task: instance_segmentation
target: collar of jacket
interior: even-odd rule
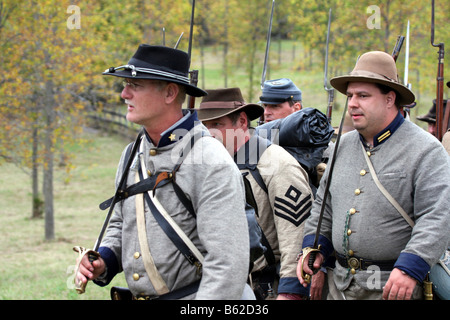
[[[399,110],[397,115],[391,123],[384,129],[376,135],[374,137],[374,147],[387,141],[392,134],[396,131],[405,120],[403,116]],[[364,138],[360,134],[360,139],[365,146]]]
[[[161,137],[157,147],[158,148],[164,147],[174,143],[182,139],[195,125],[199,123],[199,122],[196,110],[190,111],[192,110],[183,109],[183,117],[169,128],[162,133],[161,132]],[[145,135],[148,142],[152,143],[152,142],[147,132],[145,130]]]

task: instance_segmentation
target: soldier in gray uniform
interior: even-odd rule
[[[331,78],[332,86],[348,97],[348,108],[355,130],[342,135],[336,156],[333,174],[327,199],[322,198],[329,172],[327,167],[306,225],[302,253],[299,257],[298,274],[301,282],[305,284],[306,274],[314,274],[308,265],[311,248],[314,242],[322,202],[326,201],[319,239],[320,253],[316,255],[313,268],[318,268],[323,260],[335,249],[337,261],[333,274],[328,278],[330,287],[329,299],[420,299],[423,293],[421,283],[447,247],[449,240],[448,228],[450,221],[448,210],[450,203],[450,160],[440,142],[412,122],[406,121],[399,111],[399,106],[414,102],[414,94],[398,81],[396,66],[390,54],[378,51],[362,54],[350,75]]]
[[[198,111],[199,118],[210,131],[212,135],[223,143],[249,183],[256,205],[258,221],[268,242],[264,243],[268,248],[266,255],[255,261],[251,274],[251,280],[258,299],[268,299],[299,300],[308,298],[308,290],[302,287],[296,276],[296,263],[297,249],[301,244],[305,219],[308,217],[313,198],[306,172],[294,157],[283,148],[255,134],[250,126],[250,121],[256,119],[262,115],[263,109],[259,104],[245,104],[239,87],[224,89],[208,90],[208,96],[204,97]]]
[[[204,91],[188,83],[189,57],[185,52],[161,46],[140,45],[138,49],[127,65],[108,69],[103,74],[124,78],[124,88],[121,94],[128,108],[127,120],[142,125],[145,131],[136,160],[137,166],[133,165],[128,175],[127,185],[132,185],[142,177],[164,176],[175,179],[156,184],[154,191],[129,197],[117,204],[105,236],[98,251],[100,257],[91,264],[84,255],[77,277],[78,281],[85,282],[89,279],[102,286],[107,285],[116,274],[123,271],[130,290],[134,299],[241,299],[247,281],[249,261],[249,235],[245,213],[244,189],[241,174],[225,149],[217,140],[210,136],[207,129],[198,121],[197,114],[181,108],[187,94],[196,97],[207,95]],[[190,255],[184,255],[160,225],[154,207],[161,213],[166,212],[194,246]],[[195,210],[194,215],[177,194],[175,183]],[[116,185],[122,175],[127,147],[123,153],[118,167]],[[175,166],[182,155],[184,160],[175,171]],[[148,201],[147,195],[155,197],[152,202]]]

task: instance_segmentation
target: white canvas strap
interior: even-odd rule
[[[369,170],[375,183],[379,189],[383,194],[389,201],[399,212],[412,228],[414,227],[414,222],[400,205],[389,193],[383,186],[379,180],[377,176],[374,168],[370,160],[367,152],[364,146],[361,143],[361,145],[365,159],[369,168]]]
[[[146,231],[146,226],[144,208],[144,198],[142,193],[136,195],[135,199],[136,205],[136,220],[138,232],[138,237],[141,250],[142,259],[148,276],[155,290],[158,295],[162,295],[169,292],[169,290],[165,282],[157,269],[151,254],[148,242]],[[136,171],[135,180],[137,183],[139,180],[139,173],[140,172]]]

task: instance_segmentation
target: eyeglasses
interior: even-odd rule
[[[125,89],[128,86],[130,86],[132,90],[134,90],[135,91],[137,87],[143,87],[143,86],[136,83],[130,82],[124,80],[123,82],[122,80],[122,84]]]

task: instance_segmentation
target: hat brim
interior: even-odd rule
[[[247,114],[249,121],[254,120],[262,116],[264,112],[264,108],[262,106],[255,104],[247,104],[240,107],[231,109],[232,108],[214,108],[196,109],[198,117],[200,121],[207,121],[212,120],[234,113],[239,111],[243,111]]]
[[[145,73],[139,73],[135,76],[132,76],[130,70],[122,70],[118,71],[112,72],[107,71],[102,73],[102,75],[106,75],[124,78],[139,79],[159,80],[171,82],[176,83],[182,85],[186,88],[186,93],[191,96],[198,97],[206,96],[207,92],[195,86],[179,80],[162,76]]]
[[[345,95],[347,94],[347,88],[349,82],[365,82],[382,84],[391,88],[397,92],[399,96],[398,101],[400,105],[407,105],[412,104],[415,100],[415,96],[408,88],[401,84],[383,78],[379,75],[369,72],[364,72],[364,75],[360,70],[358,74],[342,76],[335,77],[330,80],[330,84],[337,90],[341,93]]]

